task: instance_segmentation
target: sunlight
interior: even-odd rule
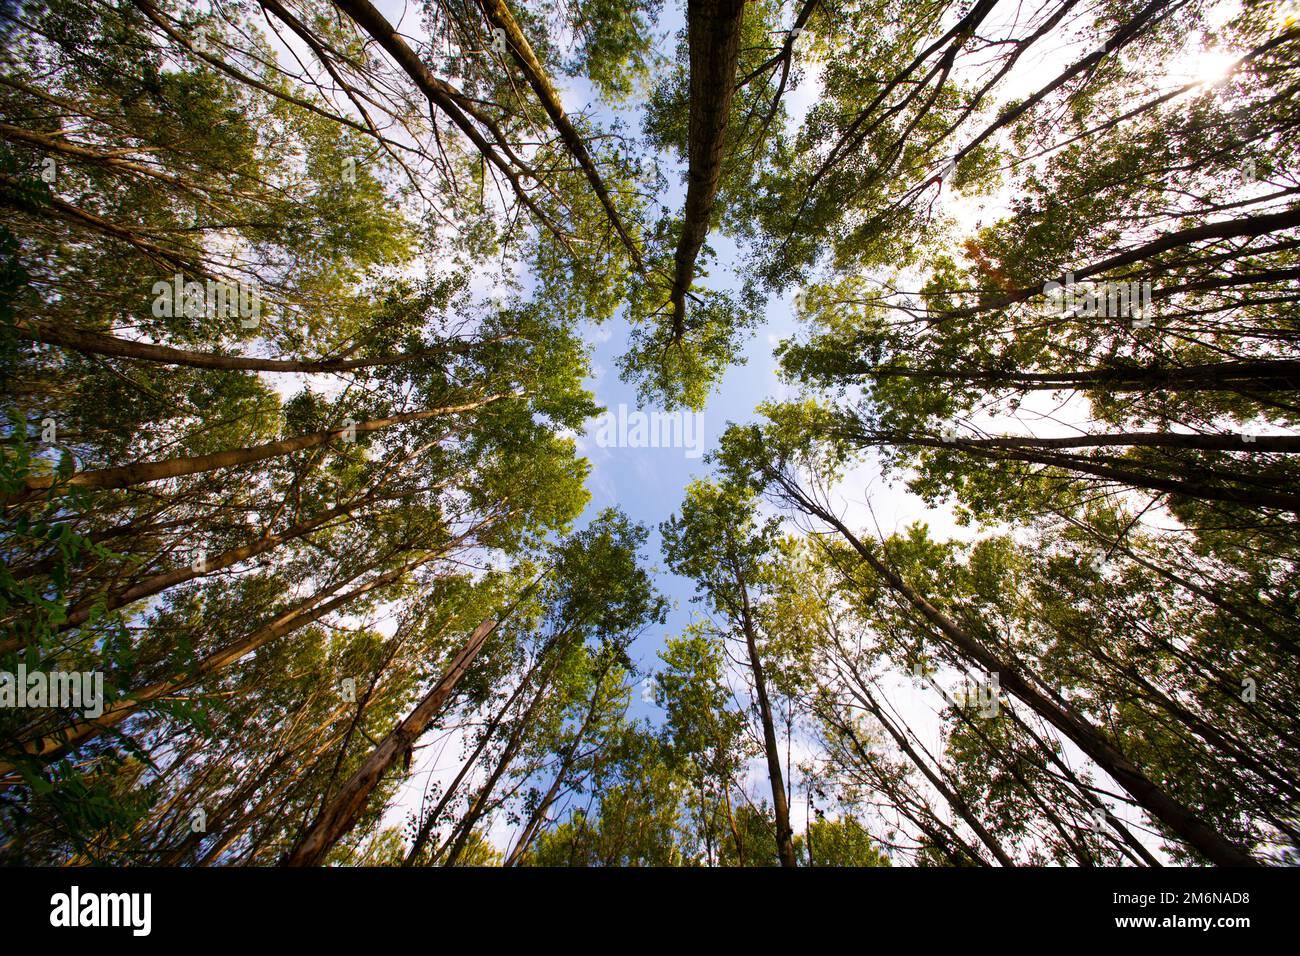
[[[1215,49],[1208,49],[1198,45],[1190,47],[1170,60],[1167,67],[1167,76],[1171,80],[1181,84],[1194,84],[1202,90],[1211,88],[1221,83],[1229,77],[1238,61],[1238,56],[1226,51]]]
[[[1188,72],[1200,84],[1207,87],[1213,86],[1228,78],[1239,58],[1231,53],[1215,50],[1198,50],[1188,56]]]

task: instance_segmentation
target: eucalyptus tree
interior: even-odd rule
[[[776,521],[759,518],[756,498],[745,485],[696,482],[688,487],[680,516],[674,516],[662,526],[664,555],[671,569],[695,581],[699,597],[720,619],[724,634],[737,636],[744,642],[752,691],[771,790],[777,852],[783,866],[796,866],[789,814],[789,798],[782,766],[773,702],[767,672],[770,661],[766,659],[761,614],[763,591],[771,578],[770,555],[775,548]]]
[[[873,56],[903,56],[901,73],[845,57],[828,69],[825,126],[807,123],[800,135],[832,146],[755,203],[771,203],[772,254],[760,269],[781,285],[824,257],[825,275],[800,298],[810,333],[780,347],[784,371],[824,399],[830,413],[814,426],[897,467],[929,501],[952,496],[973,518],[1021,521],[1049,509],[1079,519],[1084,504],[1101,497],[1166,509],[1188,530],[1188,549],[1255,547],[1285,556],[1294,549],[1296,388],[1292,301],[1294,118],[1282,105],[1293,83],[1295,29],[1251,5],[1213,26],[1205,3],[1130,4],[1115,21],[1088,24],[1072,3],[1048,4],[1014,25],[984,70],[989,83],[967,90],[962,65],[1000,35],[997,3],[976,4],[950,20],[928,8],[938,39],[912,24]],[[1004,68],[1027,70],[1039,44],[1056,37],[1077,41],[1078,56],[1037,92],[1008,103],[972,139],[961,132],[995,107]],[[965,226],[942,215],[985,194],[998,213]],[[1181,81],[1175,67],[1195,72],[1208,56],[1225,59],[1222,75]],[[924,179],[946,154],[955,172]],[[862,90],[878,93],[863,109]]]
[[[589,656],[581,688],[567,694],[573,701],[545,726],[524,753],[524,758],[512,773],[520,784],[536,780],[539,786],[528,785],[510,816],[522,823],[504,857],[503,866],[518,865],[533,842],[559,811],[561,805],[577,799],[588,790],[597,766],[615,744],[625,721],[631,694],[630,671],[625,668],[626,654],[621,649],[608,646]],[[550,779],[543,790],[539,785]]]
[[[1053,731],[1038,729],[1002,695],[999,680],[970,670],[907,615],[894,616],[844,547],[822,543],[820,560],[809,560],[801,580],[808,595],[807,627],[817,635],[813,652],[816,686],[810,708],[818,719],[828,755],[817,776],[831,787],[846,780],[850,789],[884,794],[878,804],[907,821],[903,828],[918,844],[947,845],[950,857],[1004,865],[1114,862],[1121,853],[1135,862],[1155,865],[1155,857],[1096,797],[1086,772],[1077,774],[1061,756],[1061,747]],[[963,612],[1006,623],[1024,591],[1025,561],[1005,539],[990,537],[971,549],[966,566],[935,568],[932,560],[916,560],[909,570],[961,605]],[[887,541],[891,556],[954,555],[958,547],[931,543],[920,526]],[[932,732],[919,719],[937,706],[941,747],[936,751]],[[951,819],[936,814],[926,791],[938,797]],[[895,750],[907,762],[891,761],[888,751]],[[1109,840],[1115,845],[1097,848],[1098,840]]]
[[[1298,684],[1296,247],[1296,25],[1260,3],[1228,8],[1203,0],[914,2],[687,0],[672,55],[659,51],[651,0],[424,0],[396,21],[368,0],[42,0],[0,10],[0,673],[96,673],[105,679],[97,706],[0,709],[0,857],[24,863],[666,865],[943,865],[1255,863],[1294,855]],[[642,555],[646,530],[609,511],[575,533],[588,468],[572,439],[594,413],[585,325],[625,317],[631,333],[619,367],[645,399],[700,409],[772,297],[794,287],[803,330],[776,349],[782,375],[800,394],[724,437],[713,480],[696,482],[662,532],[669,568],[695,581],[706,616],[666,642],[656,683],[662,727],[630,720],[631,642],[665,621]],[[875,541],[838,505],[835,482],[864,462],[978,530],[972,542],[940,542],[916,525]],[[452,780],[428,789],[404,831],[388,825],[395,798],[442,739],[463,747]],[[935,696],[931,673],[1000,683],[985,712]],[[771,786],[750,795],[745,771],[760,756]],[[713,280],[730,244],[742,284]],[[808,823],[798,835],[790,818],[797,775]],[[789,94],[815,70],[815,97],[793,108]]]
[[[1221,816],[1195,792],[1170,792],[1175,782],[1160,774],[1138,744],[1104,729],[1113,723],[1104,712],[1093,712],[1092,698],[1064,696],[1045,674],[1045,664],[1038,659],[1043,619],[1034,614],[1003,620],[962,604],[951,604],[941,581],[934,581],[934,565],[913,566],[891,550],[867,543],[840,517],[816,483],[810,487],[797,469],[807,469],[814,483],[824,482],[836,456],[787,428],[789,420],[764,430],[756,426],[733,429],[724,441],[724,461],[736,478],[772,492],[772,498],[841,537],[850,559],[850,569],[865,575],[872,591],[892,595],[901,613],[970,669],[999,675],[1000,687],[1075,745],[1173,837],[1218,864],[1247,865],[1257,862],[1251,851],[1260,834],[1257,828],[1238,837],[1239,818]],[[1155,721],[1194,733],[1213,748],[1234,756],[1238,748],[1212,723],[1158,691],[1158,674],[1144,675],[1140,669],[1128,679],[1146,688],[1153,704],[1166,713]],[[1083,661],[1101,657],[1091,645],[1078,653]],[[1098,700],[1114,700],[1112,685]],[[1015,586],[1003,587],[999,594],[1015,595]],[[1281,791],[1275,791],[1264,799],[1275,802]],[[1233,782],[1242,787],[1247,779],[1238,775]],[[1070,631],[1068,646],[1079,647]]]
[[[526,795],[522,801],[531,821],[518,836],[525,846],[533,838],[548,809],[574,774],[583,770],[602,731],[626,706],[625,677],[632,669],[625,647],[645,628],[663,619],[664,607],[638,557],[648,532],[615,510],[605,510],[588,527],[563,539],[552,548],[527,640],[532,649],[509,681],[500,683],[484,709],[489,715],[479,730],[467,737],[468,756],[451,785],[444,789],[436,805],[422,814],[406,861],[457,865],[479,824],[493,809],[512,804],[528,781],[546,772],[554,757],[559,766],[545,795],[530,803]],[[449,832],[426,850],[437,828],[449,823]],[[470,781],[462,809],[457,790]],[[481,769],[481,781],[470,775]]]
[[[636,383],[643,398],[699,409],[728,366],[738,361],[745,334],[759,319],[763,297],[751,289],[739,295],[708,286],[706,265],[714,257],[708,238],[716,229],[735,237],[748,233],[748,224],[730,214],[756,183],[782,133],[785,116],[783,96],[797,85],[801,72],[794,56],[795,42],[819,3],[806,2],[787,12],[781,3],[692,0],[684,4],[686,27],[679,35],[674,62],[650,93],[644,129],[650,147],[685,164],[686,191],[680,215],[667,212],[649,229],[652,242],[651,268],[634,276],[629,292],[628,317],[632,327],[628,351],[618,360],[625,378]],[[793,25],[781,26],[787,15]]]
[[[398,760],[404,758],[408,765],[414,744],[449,700],[456,686],[478,656],[497,622],[489,617],[473,630],[447,670],[392,732],[380,742],[355,772],[321,810],[320,814],[285,857],[285,866],[309,866],[321,862],[339,839],[355,827],[374,789]]]
[[[726,682],[727,674],[724,641],[705,624],[697,624],[679,638],[669,638],[659,656],[664,666],[655,675],[655,700],[666,711],[663,732],[666,756],[679,773],[692,783],[699,800],[692,802],[697,829],[702,834],[706,860],[710,865],[721,855],[720,844],[730,841],[739,865],[745,864],[745,843],[737,825],[735,806],[743,780],[741,773],[753,749],[746,733],[747,715],[731,706],[732,693]]]
[[[288,728],[256,727],[290,741],[242,784],[200,750],[199,703],[213,695],[254,693],[273,673],[251,665],[292,643],[347,633],[343,620],[465,573],[465,566],[529,553],[569,524],[583,507],[585,466],[559,430],[577,430],[595,409],[582,385],[586,353],[571,331],[519,296],[490,310],[470,302],[463,271],[400,279],[393,270],[415,266],[422,244],[395,150],[357,161],[354,125],[340,122],[317,90],[292,87],[271,49],[235,8],[179,28],[169,6],[52,3],[25,8],[16,25],[24,40],[6,47],[4,223],[6,230],[6,375],[4,660],[45,671],[73,669],[104,672],[108,686],[103,714],[6,711],[2,766],[6,784],[20,783],[14,820],[37,820],[74,843],[109,821],[111,806],[146,767],[149,747],[173,761],[167,777],[190,792],[219,792],[226,819],[249,805],[243,788],[256,780],[262,814],[301,795],[282,773],[299,744]],[[398,663],[379,680],[374,720],[388,717],[414,677]],[[177,796],[161,785],[148,790],[164,802],[127,827],[159,836],[178,819],[161,808]],[[260,861],[255,818],[234,839]],[[328,723],[321,702],[279,718]],[[322,760],[355,752],[354,730]],[[91,819],[66,816],[96,806]]]
[[[568,817],[541,832],[518,864],[525,866],[695,866],[700,860],[699,848],[685,809],[692,785],[667,760],[659,738],[650,727],[625,723],[593,775],[591,798],[586,806],[570,806]]]

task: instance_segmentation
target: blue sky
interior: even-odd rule
[[[647,448],[599,447],[594,438],[599,421],[593,421],[578,447],[592,464],[588,488],[592,498],[582,522],[607,507],[618,506],[632,519],[651,528],[647,549],[657,586],[674,604],[665,627],[648,632],[631,650],[642,671],[654,671],[665,638],[681,634],[690,619],[694,584],[666,570],[660,551],[659,524],[677,511],[690,481],[709,476],[711,469],[703,456],[689,456],[685,448]],[[704,455],[715,449],[727,423],[755,420],[755,409],[762,401],[787,394],[776,375],[775,344],[796,330],[791,294],[768,301],[763,323],[752,331],[743,348],[745,362],[732,365],[709,397],[702,414]],[[587,383],[598,403],[615,412],[621,405],[648,413],[662,410],[639,405],[635,388],[620,379],[616,360],[628,350],[628,326],[620,316],[601,326],[586,328],[584,338],[593,345],[592,374]],[[722,291],[737,289],[743,251],[715,230],[707,240],[716,257],[699,261],[700,284]],[[675,58],[678,31],[684,26],[684,5],[677,0],[666,0],[655,28],[659,52],[668,62]],[[670,187],[658,199],[672,214],[679,214],[685,195],[685,165],[669,154],[660,157]],[[561,85],[566,108],[575,112],[588,107],[594,96],[588,84],[580,81]],[[796,119],[810,100],[810,84],[787,95],[786,105]],[[659,709],[642,701],[636,694],[631,716],[657,718]],[[644,113],[638,106],[632,121],[625,110],[619,114],[638,134]],[[609,111],[596,111],[597,122],[609,122],[614,116]],[[633,96],[630,103],[644,102],[644,96]]]
[[[648,550],[651,565],[657,569],[656,586],[676,604],[664,630],[645,635],[633,648],[634,660],[652,670],[665,635],[680,634],[688,621],[693,583],[665,570],[659,550],[658,526],[679,508],[686,486],[694,479],[706,477],[711,469],[703,456],[691,458],[686,448],[649,448],[599,447],[594,439],[597,422],[593,423],[579,447],[592,464],[588,487],[592,497],[583,521],[605,507],[616,506],[651,529]],[[714,449],[728,422],[752,420],[758,403],[779,393],[772,343],[792,333],[794,324],[788,304],[776,299],[768,305],[766,322],[745,345],[746,364],[730,367],[700,415],[705,456]],[[619,379],[615,361],[626,350],[627,326],[615,321],[597,331],[593,367],[594,375],[587,383],[599,403],[614,411],[623,404],[630,410],[658,411],[638,404],[635,389]],[[713,242],[720,252],[719,261],[711,271],[716,276],[731,274],[735,248],[729,243]],[[655,714],[657,708],[637,700],[632,715]]]

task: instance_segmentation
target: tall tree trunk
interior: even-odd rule
[[[680,340],[685,334],[686,298],[694,278],[697,258],[710,229],[713,207],[720,179],[726,132],[731,110],[745,0],[688,0],[687,12],[690,64],[689,76],[690,88],[688,157],[688,182],[681,234],[675,255],[675,270],[670,296],[674,339]]]
[[[394,425],[471,411],[508,396],[504,394],[495,394],[472,402],[407,413],[298,436],[260,445],[196,456],[174,458],[95,470],[78,472],[59,486],[104,489],[124,488],[137,484],[191,475],[258,462],[319,446],[340,438],[351,431],[361,433],[379,430]],[[44,490],[52,487],[59,481],[55,475],[29,477],[25,483],[26,491],[11,497],[5,504],[35,499]]]
[[[331,509],[312,519],[293,526],[278,534],[268,534],[244,545],[229,549],[204,562],[202,571],[190,564],[151,576],[123,590],[111,592],[103,598],[102,611],[112,611],[142,599],[153,596],[177,585],[211,574],[272,550],[281,544],[303,536],[379,497],[374,494]],[[99,602],[97,598],[87,598],[68,610],[65,620],[52,628],[56,633],[76,627],[86,622]],[[25,643],[19,638],[0,640],[0,655],[19,648]]]
[[[504,0],[478,0],[488,19],[497,28],[504,30],[511,52],[563,141],[580,166],[631,259],[638,269],[642,268],[641,254],[623,221],[585,143],[565,111],[558,93]]]
[[[334,5],[344,12],[398,64],[432,105],[442,111],[471,142],[487,163],[492,164],[507,180],[520,203],[554,234],[561,235],[558,227],[534,202],[523,185],[520,174],[535,175],[511,153],[503,158],[471,120],[471,115],[483,122],[484,118],[477,112],[473,103],[444,81],[434,76],[418,55],[385,17],[367,0],[334,0]],[[502,150],[508,151],[509,147],[499,141]]]
[[[328,373],[405,364],[437,355],[465,353],[483,342],[449,342],[438,346],[383,358],[302,360],[258,358],[183,350],[165,346],[128,340],[97,332],[48,322],[29,321],[16,324],[17,334],[28,340],[72,349],[84,353],[126,358],[162,364],[206,369],[309,373]],[[498,337],[487,341],[502,341],[505,337]]]
[[[982,445],[980,441],[957,438],[950,442],[923,436],[912,436],[896,441],[887,441],[882,443],[956,449],[991,460],[1013,460],[1054,467],[1143,489],[1165,492],[1190,498],[1244,505],[1250,507],[1269,507],[1300,514],[1300,494],[1274,490],[1269,487],[1236,487],[1208,482],[1197,477],[1184,479],[1163,477],[1078,456],[1055,454],[1025,448],[1026,441],[1018,439],[1002,440],[1017,442],[1014,446],[1002,444],[995,448]],[[1282,436],[1271,441],[1287,445],[1295,440]],[[868,444],[882,444],[867,434],[861,437]],[[1255,480],[1250,476],[1242,476],[1237,479],[1246,482]]]
[[[500,779],[513,761],[524,741],[526,733],[531,727],[534,715],[544,699],[549,683],[549,672],[547,678],[541,682],[523,715],[516,721],[500,757],[492,772],[477,793],[465,815],[459,823],[443,864],[445,866],[454,866],[460,857],[475,827],[484,813],[492,793]]]
[[[1025,731],[1058,770],[1062,778],[1074,786],[1082,799],[1092,804],[1093,808],[1105,811],[1105,807],[1099,803],[1095,797],[1091,797],[1089,788],[1078,777],[1068,763],[1062,760],[1055,747],[1051,746],[1023,719],[1012,708],[1008,708],[1008,712],[1015,723]],[[1134,835],[1128,828],[1112,814],[1106,812],[1105,817],[1112,830],[1116,833],[1127,847],[1148,866],[1158,868],[1164,866]]]
[[[256,775],[230,794],[206,821],[207,832],[191,833],[160,862],[162,866],[181,866],[203,843],[215,831],[233,819],[231,830],[244,815],[238,809],[256,794],[272,777],[278,768],[293,758],[298,771],[289,775],[290,781],[299,775],[340,739],[338,735],[324,736],[334,721],[347,712],[348,706],[344,704],[337,707],[296,745],[279,751]],[[301,752],[313,744],[308,753]],[[272,792],[278,792],[280,788],[276,787]]]
[[[724,782],[723,795],[729,829],[737,854],[738,866],[745,867],[745,857],[743,841],[735,817],[732,803],[730,799],[730,781]]]
[[[570,745],[566,748],[561,760],[561,764],[547,792],[531,814],[515,845],[503,863],[507,867],[516,865],[540,830],[541,824],[550,806],[558,794],[569,773],[578,750],[600,707],[601,688],[598,681],[583,721]]]
[[[492,737],[511,709],[530,684],[533,676],[547,656],[543,650],[509,697],[490,719],[474,750],[463,763],[460,770],[434,808],[424,819],[411,847],[403,861],[403,867],[412,866],[427,842],[437,821],[458,791],[461,785],[490,742]]]
[[[391,767],[410,750],[450,697],[460,679],[467,671],[496,625],[494,619],[485,619],[474,630],[443,676],[407,716],[370,754],[286,857],[283,866],[318,866],[337,841],[351,830],[365,809],[371,794]]]
[[[1109,742],[1095,727],[1038,691],[1020,671],[1004,661],[919,594],[873,554],[835,515],[816,503],[786,474],[774,476],[781,488],[809,514],[834,527],[874,572],[893,590],[932,623],[963,656],[988,672],[999,674],[1000,685],[1023,702],[1072,741],[1156,819],[1215,864],[1235,866],[1258,866],[1258,862],[1246,851],[1200,820],[1190,809],[1161,789]]]
[[[164,509],[140,516],[140,523],[132,522],[127,524],[94,531],[81,535],[87,541],[98,544],[121,537],[138,536],[192,526],[195,519],[188,518],[166,522],[149,523],[148,519],[154,517]],[[52,554],[24,565],[9,567],[10,574],[15,581],[22,581],[30,577],[51,573],[63,560],[62,552],[56,549]]]
[[[917,801],[920,805],[914,813],[908,799],[889,777],[872,759],[870,753],[858,738],[850,724],[841,724],[832,718],[824,717],[845,735],[864,768],[871,772],[881,790],[888,798],[889,804],[913,822],[931,842],[935,849],[944,854],[955,868],[971,864],[983,867],[991,867],[990,863],[952,827],[938,817],[924,800]],[[960,853],[954,852],[948,841],[960,849]]]
[[[1233,391],[1244,388],[1254,391],[1300,391],[1300,360],[1273,359],[1269,360],[1246,360],[1199,364],[1180,368],[1155,365],[1097,369],[1076,372],[1062,371],[1019,373],[988,369],[969,371],[937,371],[890,366],[866,368],[862,374],[871,379],[898,378],[961,383],[1022,391],[1078,389],[1117,391],[1171,390],[1176,391]]]
[[[204,867],[211,866],[225,853],[246,830],[264,816],[272,806],[299,780],[296,775],[287,775],[280,781],[252,808],[237,819],[198,860],[195,865]],[[283,811],[283,800],[277,811]]]
[[[1013,867],[1017,865],[965,800],[949,784],[913,746],[904,733],[887,717],[874,696],[865,687],[859,686],[855,695],[876,718],[912,762],[951,807],[971,829],[1003,867]]]
[[[1073,274],[1076,282],[1102,275],[1106,272],[1146,260],[1165,252],[1198,242],[1221,239],[1266,235],[1273,232],[1280,232],[1300,226],[1300,205],[1279,212],[1251,215],[1192,227],[1167,233],[1146,243],[1092,264],[1074,269]],[[954,316],[972,315],[1022,302],[1042,293],[1041,285],[1021,289],[992,301],[977,306],[953,310],[949,315]],[[963,148],[963,153],[971,150],[976,144],[972,142]],[[1152,0],[1151,6],[1161,5],[1165,0]],[[1026,100],[1018,106],[1017,110],[1029,104]]]
[[[1039,448],[1044,449],[1098,447],[1148,447],[1219,451],[1267,452],[1293,454],[1300,453],[1300,436],[1245,436],[1241,434],[1194,434],[1167,432],[1121,432],[1044,438],[1029,436],[1000,436],[984,438],[959,438],[952,442],[926,440],[924,444],[937,446],[952,445],[964,448]],[[897,437],[897,444],[909,443],[908,439]]]
[[[764,747],[772,792],[776,827],[777,855],[783,867],[792,868],[797,865],[793,845],[793,832],[789,819],[789,810],[779,751],[767,689],[765,676],[758,650],[747,587],[743,573],[736,564],[734,570],[741,601],[741,624],[746,641],[763,733]]]

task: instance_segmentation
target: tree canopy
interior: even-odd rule
[[[1300,58],[1300,19],[1257,0],[960,0],[417,0],[24,0],[0,9],[0,862],[49,865],[770,866],[1270,865],[1300,861]],[[706,413],[723,389],[743,390],[753,415],[727,424],[671,514],[607,500],[585,436],[603,409],[595,348],[615,335],[620,380],[664,414]],[[768,330],[775,379],[738,371]],[[913,509],[890,529],[876,507],[887,499]]]

